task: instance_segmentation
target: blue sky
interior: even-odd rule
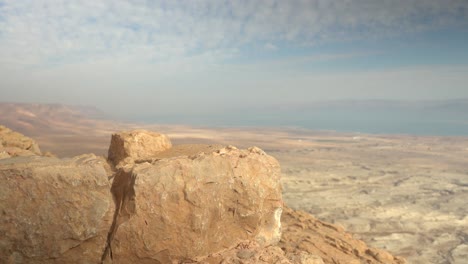
[[[0,0],[0,88],[2,101],[37,102],[94,105],[108,112],[124,116],[135,116],[144,112],[180,113],[185,112],[228,111],[233,108],[302,103],[325,100],[360,99],[426,100],[435,99],[468,98],[468,0],[368,0],[254,1],[50,1]]]

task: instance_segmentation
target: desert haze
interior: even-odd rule
[[[60,105],[0,103],[0,124],[9,127],[35,139],[44,151],[48,151],[61,157],[89,153],[106,156],[111,134],[117,131],[141,128],[167,134],[174,144],[191,142],[212,144],[235,145],[241,147],[258,146],[279,160],[282,172],[283,196],[286,204],[295,209],[300,209],[310,213],[319,219],[340,225],[373,247],[383,248],[396,255],[405,257],[411,263],[464,263],[468,257],[468,167],[468,137],[391,135],[377,135],[357,133],[343,133],[300,129],[246,128],[216,128],[173,125],[156,125],[118,122],[107,120],[97,111]]]

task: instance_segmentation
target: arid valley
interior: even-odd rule
[[[294,128],[283,129],[271,128],[217,128],[162,125],[134,124],[89,118],[78,110],[60,106],[48,106],[8,105],[2,104],[0,123],[35,139],[44,151],[63,157],[93,152],[98,155],[106,155],[111,134],[118,131],[142,128],[167,134],[175,144],[189,142],[230,145],[242,147],[257,146],[276,158],[281,163],[284,200],[290,207],[308,212],[320,219],[340,225],[360,239],[372,246],[385,249],[396,255],[405,257],[409,263],[464,263],[468,257],[468,143],[468,137],[442,137],[395,135],[377,135],[306,130]]]

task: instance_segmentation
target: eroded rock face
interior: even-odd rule
[[[112,187],[118,210],[117,225],[110,243],[115,263],[139,263],[143,261],[150,263],[168,263],[172,261],[196,260],[212,253],[235,247],[240,242],[246,240],[254,241],[263,247],[277,243],[281,237],[280,219],[282,208],[282,201],[280,179],[280,167],[276,160],[259,149],[239,150],[233,147],[226,147],[210,153],[203,153],[193,156],[178,156],[135,165],[129,172],[122,170],[117,174]]]
[[[273,246],[263,247],[252,241],[246,241],[239,244],[235,247],[221,252],[212,254],[205,258],[199,261],[199,263],[210,264],[217,264],[221,263],[226,264],[237,264],[241,263],[246,264],[267,263],[288,264],[324,264],[321,257],[304,252],[292,253],[286,254],[279,246]]]
[[[18,156],[28,156],[41,155],[41,151],[38,145],[34,140],[19,133],[11,130],[10,129],[0,125],[0,159]]]
[[[0,160],[0,259],[5,263],[98,263],[100,259],[106,243],[107,233],[112,223],[114,205],[110,191],[110,183],[108,179],[111,170],[105,159],[90,154],[62,160],[48,157],[18,157]]]
[[[385,251],[368,247],[361,241],[354,239],[340,227],[320,221],[308,214],[283,207],[280,179],[280,168],[277,160],[255,147],[242,151],[232,146],[224,147],[216,145],[179,145],[172,148],[166,136],[144,131],[133,131],[113,135],[109,155],[114,166],[110,167],[105,159],[91,154],[68,159],[60,159],[42,156],[10,157],[11,152],[5,154],[6,159],[0,159],[0,263],[187,263],[283,263],[312,264],[335,263],[378,263],[401,264],[405,261]],[[453,254],[463,254],[463,248],[457,249]],[[281,222],[284,222],[284,233],[281,239]],[[109,179],[113,177],[112,185]]]
[[[296,211],[289,208],[285,207],[282,219],[283,227],[283,234],[279,246],[288,254],[298,254],[298,252],[305,252],[320,256],[323,258],[324,263],[349,264],[359,264],[363,263],[376,264],[403,264],[407,262],[402,258],[396,257],[384,250],[368,247],[363,241],[355,239],[341,227],[318,220],[311,215],[301,211]]]
[[[133,131],[116,133],[112,135],[108,155],[108,160],[116,166],[125,160],[125,163],[130,163],[133,161],[149,159],[157,153],[171,148],[172,145],[169,139],[166,135],[144,130],[137,130]]]

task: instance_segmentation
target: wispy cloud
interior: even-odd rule
[[[193,56],[214,56],[218,60],[231,55],[245,47],[255,45],[270,50],[277,49],[282,43],[288,46],[309,45],[326,41],[337,41],[358,38],[382,38],[393,35],[424,31],[449,26],[468,26],[468,2],[464,0],[360,0],[334,1],[322,0],[300,1],[122,1],[27,1],[7,0],[0,3],[0,65],[38,66],[57,65],[111,58],[116,60],[129,59],[137,62],[154,63],[188,59]]]
[[[210,111],[232,105],[248,106],[284,102],[298,102],[323,99],[366,98],[386,97],[393,98],[426,98],[468,96],[466,88],[468,55],[461,42],[468,38],[468,0],[358,0],[262,1],[244,0],[222,1],[174,1],[114,0],[110,1],[36,0],[0,0],[0,99],[8,100],[94,104],[107,110],[136,115],[166,111],[183,112]],[[432,32],[440,33],[431,47],[425,46],[426,38]],[[422,34],[417,45],[406,39]],[[450,40],[444,40],[445,32],[453,31]],[[441,52],[451,47],[453,52]],[[392,43],[402,44],[396,48]],[[437,62],[430,66],[428,62]]]
[[[264,46],[266,50],[273,51],[277,50],[278,48],[277,46],[269,42],[270,43],[266,43]]]

